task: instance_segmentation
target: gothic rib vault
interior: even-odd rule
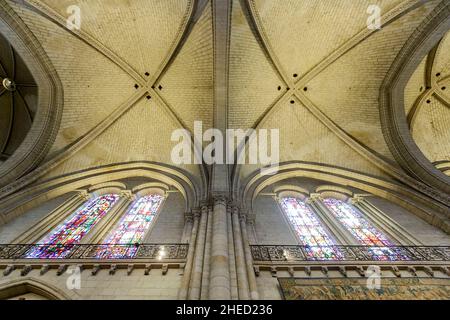
[[[112,180],[147,172],[163,177],[168,185],[174,185],[186,194],[186,211],[196,210],[212,198],[223,196],[247,213],[252,211],[252,201],[266,187],[292,177],[317,179],[360,189],[397,203],[431,224],[448,233],[450,229],[449,169],[450,165],[449,93],[450,35],[446,35],[421,62],[406,85],[404,111],[417,152],[428,160],[422,176],[412,174],[419,164],[404,165],[392,150],[402,150],[401,142],[390,140],[380,107],[386,78],[409,39],[417,33],[427,16],[438,10],[449,19],[449,1],[378,0],[382,15],[382,30],[367,29],[367,1],[358,1],[350,5],[344,1],[251,0],[79,1],[82,17],[81,30],[66,29],[67,7],[73,2],[69,0],[0,0],[1,19],[14,21],[43,49],[39,59],[50,62],[53,82],[45,85],[42,75],[36,78],[42,96],[61,104],[51,122],[53,131],[42,141],[29,144],[42,150],[31,163],[20,167],[15,164],[30,151],[20,148],[16,156],[0,164],[0,221],[6,222],[22,214],[23,209],[16,206],[32,200],[40,204],[67,191],[102,182],[99,176],[105,174]],[[274,176],[260,176],[258,165],[210,166],[197,164],[175,165],[171,160],[173,130],[181,128],[194,132],[194,121],[202,121],[204,129],[280,129],[280,172]],[[15,37],[8,33],[6,37],[13,43]],[[19,54],[27,48],[18,47]],[[436,174],[440,179],[427,178]]]

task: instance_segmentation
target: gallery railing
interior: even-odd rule
[[[73,260],[96,259],[129,259],[166,260],[186,260],[189,244],[138,244],[128,245],[94,244],[49,245],[25,244],[0,244],[0,260],[40,259],[69,259]]]
[[[314,247],[315,246],[296,246],[274,245],[253,245],[251,251],[253,260],[259,262],[274,262],[331,261],[450,261],[450,247],[440,246],[392,246],[386,247],[364,246],[341,246],[343,245]]]

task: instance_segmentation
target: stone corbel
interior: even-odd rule
[[[400,271],[397,266],[392,266],[391,269],[395,276],[397,277],[401,277],[401,275]]]
[[[288,272],[292,278],[293,277],[295,276],[295,271],[293,267],[288,267]]]
[[[163,276],[167,275],[168,269],[168,264],[163,264],[162,267],[162,274]]]
[[[304,270],[307,275],[310,276],[311,276],[312,273],[311,268],[312,267],[306,266]]]
[[[63,275],[66,271],[68,267],[69,266],[65,264],[61,264],[63,265],[60,265],[58,269],[56,274],[58,275],[56,276],[60,276]]]
[[[29,274],[32,270],[32,266],[30,265],[26,265],[26,267],[25,265],[21,271],[21,276],[25,276]]]
[[[101,268],[102,267],[98,264],[95,264],[93,267],[93,268],[91,272],[92,276],[96,276],[100,270]]]
[[[144,275],[148,276],[150,273],[152,267],[151,264],[146,264],[144,270]]]
[[[272,277],[275,277],[276,279],[277,275],[277,267],[271,267],[271,270],[270,270]]]
[[[40,275],[42,276],[46,274],[49,271],[50,267],[48,264],[44,264],[46,265],[43,265],[40,271]]]
[[[423,266],[423,271],[429,275],[429,276],[433,277],[435,276],[434,272],[431,267],[427,266],[425,266],[424,268]]]
[[[129,264],[127,268],[127,274],[129,277],[132,273],[134,269],[134,265],[130,264]]]
[[[113,264],[110,266],[109,275],[115,275],[115,274],[117,270],[117,265],[115,264]]]
[[[415,277],[417,277],[417,272],[416,268],[415,268],[411,266],[410,267],[409,265],[408,270],[411,274],[412,275]]]
[[[450,276],[450,269],[447,267],[444,266],[440,268],[441,272],[442,272],[448,276]]]
[[[349,276],[347,275],[347,271],[345,266],[340,266],[339,268],[339,272],[345,277]]]
[[[355,269],[358,274],[362,277],[366,277],[366,273],[364,267],[361,266],[357,266],[359,267],[355,267],[357,268]]]
[[[8,265],[6,269],[4,270],[3,275],[6,276],[10,275],[16,268],[14,265]]]

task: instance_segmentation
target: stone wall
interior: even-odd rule
[[[58,290],[71,299],[96,300],[127,299],[131,300],[158,299],[176,299],[180,285],[182,276],[179,269],[169,269],[166,275],[163,276],[160,269],[151,270],[148,276],[144,275],[144,270],[134,270],[132,274],[128,276],[126,270],[117,270],[116,275],[110,275],[108,270],[101,270],[97,275],[93,276],[90,270],[84,270],[81,274],[81,284],[80,289],[69,290],[67,283],[72,275],[66,273],[60,276],[56,276],[56,270],[51,270],[44,275],[40,275],[40,269],[33,270],[25,277],[20,276],[20,270],[15,271],[6,277],[2,275],[0,278],[0,288],[12,282],[32,280],[38,281]]]

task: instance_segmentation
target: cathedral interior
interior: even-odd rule
[[[293,300],[450,300],[450,0],[4,0],[0,2],[0,300]],[[221,145],[218,133],[244,132],[244,138]],[[178,149],[179,141],[189,142]]]

